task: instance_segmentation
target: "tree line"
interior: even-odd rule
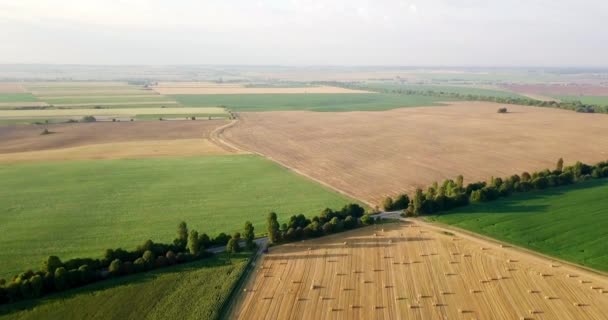
[[[403,216],[414,216],[437,213],[459,207],[465,206],[471,203],[492,201],[502,197],[506,197],[514,193],[539,190],[566,185],[588,180],[608,177],[608,161],[599,162],[595,165],[590,165],[578,162],[571,166],[564,167],[563,159],[559,158],[553,170],[548,169],[532,173],[524,172],[520,175],[515,174],[504,178],[492,178],[487,182],[475,182],[467,185],[463,184],[464,179],[462,175],[458,176],[455,181],[451,179],[444,180],[441,184],[435,182],[425,190],[417,188],[411,198],[406,194],[402,194],[395,199],[388,197],[383,201],[383,207],[387,211],[403,210]]]
[[[321,84],[337,86],[353,89],[379,92],[384,93],[408,95],[417,95],[453,99],[457,100],[478,101],[484,101],[507,104],[523,105],[543,107],[548,107],[575,111],[581,113],[608,113],[608,105],[584,104],[580,101],[575,100],[571,101],[544,101],[523,97],[502,97],[449,92],[438,90],[424,90],[385,88],[371,87],[360,83],[352,82],[345,83],[343,82],[317,82]]]
[[[251,250],[255,248],[254,237],[254,228],[251,222],[247,221],[242,234],[238,232],[231,236],[221,232],[216,238],[210,238],[206,233],[200,234],[195,230],[189,230],[186,223],[182,222],[178,225],[177,236],[171,244],[156,243],[151,240],[146,241],[134,250],[114,249],[107,249],[102,258],[79,258],[63,261],[58,256],[49,256],[38,271],[29,270],[14,276],[11,280],[0,279],[0,304],[10,303],[25,299],[37,298],[54,292],[58,292],[82,286],[109,278],[123,276],[207,258],[213,255],[207,249],[224,245],[229,253],[241,251],[240,241],[244,241],[245,247]]]
[[[323,210],[320,214],[309,219],[302,215],[292,215],[287,223],[279,224],[276,213],[270,212],[267,218],[267,229],[269,241],[273,244],[295,241],[318,237],[353,229],[363,225],[369,225],[374,223],[374,218],[365,213],[365,209],[357,204],[350,204],[345,206],[340,210],[335,211],[328,208]]]

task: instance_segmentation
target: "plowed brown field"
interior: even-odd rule
[[[492,243],[466,234],[448,233],[437,227],[420,222],[409,224],[390,224],[361,229],[338,235],[271,248],[270,253],[264,256],[241,293],[231,318],[246,319],[561,319],[605,319],[608,312],[608,281],[606,277],[536,256],[517,249]]]
[[[583,114],[557,109],[507,105],[509,114],[496,113],[501,104],[478,102],[460,102],[444,107],[405,108],[381,112],[347,112],[339,113],[298,111],[282,112],[242,113],[237,124],[223,132],[223,138],[243,149],[257,152],[301,173],[369,203],[378,204],[386,196],[406,191],[411,192],[417,187],[425,187],[433,182],[463,174],[467,182],[487,179],[491,176],[501,176],[553,167],[560,156],[568,163],[579,160],[592,163],[608,159],[608,139],[601,138],[608,136],[608,116],[600,114]]]
[[[216,154],[219,149],[212,147],[207,139],[213,130],[230,122],[221,120],[211,121],[166,121],[144,122],[107,122],[64,124],[58,124],[43,126],[0,126],[0,154],[21,153],[21,155],[13,154],[13,156],[5,155],[5,158],[23,159],[27,151],[35,159],[35,155],[57,159],[59,152],[37,153],[31,151],[63,149],[66,155],[75,155],[79,158],[88,153],[102,157],[112,154],[127,156],[151,154],[157,154],[168,155],[172,152],[177,152],[173,155],[189,154],[198,150],[208,150]],[[53,134],[43,135],[39,134],[45,127]],[[197,139],[201,141],[201,147],[195,147],[194,143]],[[138,141],[149,141],[140,145],[130,143]],[[97,147],[82,148],[82,146],[96,145]],[[163,141],[181,141],[175,144]],[[181,153],[180,148],[184,149]]]

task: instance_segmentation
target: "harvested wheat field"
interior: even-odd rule
[[[141,122],[107,122],[60,124],[52,124],[44,126],[0,126],[0,154],[7,154],[6,157],[10,157],[9,153],[20,153],[34,151],[69,148],[90,145],[114,143],[117,147],[135,141],[157,141],[198,139],[202,141],[210,136],[212,131],[229,123],[223,120],[213,120],[211,121],[175,121]],[[43,128],[47,128],[52,134],[41,135]],[[78,152],[86,149],[73,149],[69,152]],[[157,146],[163,145],[159,142]],[[99,150],[104,149],[100,146]],[[153,143],[149,145],[154,147]]]
[[[361,229],[334,236],[275,247],[260,262],[241,293],[231,318],[246,319],[604,319],[608,311],[608,278],[567,265],[552,261],[512,248],[463,234],[447,232],[437,227],[420,222],[408,224],[402,223],[380,225]]]
[[[563,157],[567,164],[578,160],[591,163],[608,159],[608,139],[598,138],[608,136],[608,116],[600,114],[584,114],[555,109],[508,105],[509,114],[499,114],[496,110],[504,105],[482,102],[459,102],[443,107],[404,108],[380,112],[364,112],[322,113],[301,111],[250,113],[241,113],[239,123],[224,132],[222,138],[243,149],[260,153],[300,173],[372,205],[378,204],[388,195],[412,191],[417,187],[425,187],[433,182],[463,174],[467,182],[529,171],[553,168],[558,158]]]
[[[218,85],[195,85],[187,86],[183,85],[171,86],[157,86],[152,88],[158,93],[164,95],[189,94],[291,94],[314,93],[336,94],[337,93],[372,93],[367,91],[328,86],[308,87],[252,87],[236,86],[232,84],[224,86]]]
[[[36,151],[9,153],[0,153],[0,163],[21,163],[31,161],[85,160],[132,159],[168,157],[181,157],[215,155],[226,155],[235,153],[219,146],[206,138],[200,138],[198,139],[162,140],[146,141],[122,142],[95,144],[75,147]]]

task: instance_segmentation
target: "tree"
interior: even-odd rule
[[[363,215],[361,219],[361,223],[364,225],[370,225],[374,223],[374,218],[369,215],[365,214],[367,215]]]
[[[347,229],[351,229],[357,226],[357,220],[351,216],[349,214],[344,220],[344,228]]]
[[[64,267],[60,267],[55,270],[54,275],[54,284],[57,291],[61,291],[66,289],[68,288],[67,283],[67,272],[65,268]]]
[[[190,253],[194,255],[198,255],[200,251],[200,246],[199,235],[197,231],[193,230],[191,230],[189,235],[188,242],[188,248]]]
[[[234,238],[231,238],[228,242],[226,247],[226,251],[229,253],[236,253],[240,251],[240,247],[238,242],[239,241]]]
[[[56,269],[63,266],[63,264],[60,259],[56,256],[49,256],[45,262],[44,263],[43,267],[43,271],[54,273]]]
[[[108,269],[108,270],[113,276],[117,276],[120,275],[122,267],[122,262],[120,259],[116,259],[112,261]]]
[[[462,175],[458,175],[456,179],[456,184],[457,186],[461,191],[464,187],[464,179]]]
[[[564,164],[563,158],[559,158],[557,162],[556,169],[557,171],[562,172],[563,170],[563,162]]]
[[[96,118],[94,116],[90,116],[90,115],[88,116],[84,116],[81,120],[81,122],[96,122]]]
[[[206,233],[202,233],[204,234],[199,235],[199,242],[201,250],[204,249],[209,248],[211,245],[211,240],[207,234]]]
[[[246,247],[250,250],[254,248],[254,240],[255,236],[254,232],[254,228],[251,222],[250,221],[246,221],[243,234],[243,238],[244,238],[246,243]]]
[[[178,226],[177,237],[174,243],[178,246],[183,249],[185,249],[188,241],[188,230],[186,222],[182,221]]]
[[[277,216],[275,212],[270,212],[267,219],[267,228],[269,239],[271,243],[275,243],[279,242],[280,238],[280,235],[279,224],[277,220]]]
[[[396,210],[402,210],[407,208],[409,204],[410,201],[408,195],[406,194],[401,194],[395,201],[393,204],[393,208]]]
[[[235,232],[232,237],[229,241],[228,244],[230,244],[231,240],[235,240],[233,242],[233,252],[239,252],[241,248],[240,247],[241,234],[239,232]]]
[[[389,196],[388,198],[387,196],[383,202],[383,207],[385,211],[389,211],[393,210],[394,203],[392,198]]]
[[[326,222],[322,227],[323,233],[327,235],[327,234],[331,234],[333,231],[333,224],[329,223],[331,222]]]
[[[32,288],[32,294],[34,297],[38,297],[42,295],[43,284],[42,277],[39,275],[34,275],[30,280],[31,290]]]
[[[413,204],[413,210],[412,212],[414,216],[417,216],[421,214],[424,203],[424,196],[423,191],[419,188],[417,188],[415,192],[414,198],[412,202]]]
[[[166,253],[166,257],[169,265],[170,264],[171,265],[176,263],[176,256],[174,252],[170,250]]]
[[[153,253],[154,252],[147,250],[149,251],[145,251],[142,257],[147,266],[152,266],[153,262],[155,261],[155,257]]]

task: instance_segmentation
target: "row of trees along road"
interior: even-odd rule
[[[405,194],[400,195],[394,200],[388,196],[383,202],[384,209],[388,211],[404,210],[404,216],[414,216],[437,213],[477,202],[493,201],[501,197],[506,197],[514,193],[534,191],[571,184],[588,180],[608,177],[608,162],[604,161],[594,165],[590,165],[578,162],[571,166],[564,167],[563,159],[561,157],[557,162],[555,169],[551,170],[548,169],[532,173],[524,172],[520,175],[516,174],[505,178],[492,178],[487,182],[476,182],[463,186],[464,179],[462,175],[458,176],[455,181],[450,179],[444,181],[440,185],[436,182],[430,186],[424,192],[421,188],[416,189],[411,199]]]

